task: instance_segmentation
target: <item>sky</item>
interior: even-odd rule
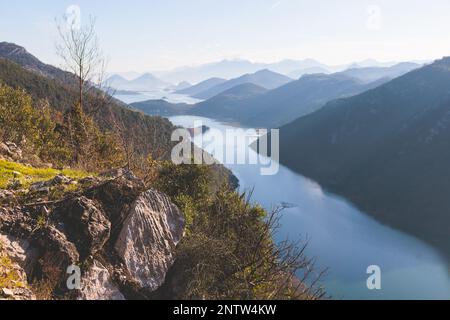
[[[169,70],[180,66],[195,65],[227,59],[246,59],[256,62],[274,62],[284,59],[298,59],[313,58],[329,65],[338,65],[371,58],[382,61],[430,60],[450,55],[450,1],[444,0],[270,0],[131,0],[124,1],[88,0],[73,1],[56,0],[0,0],[0,41],[14,42],[24,47],[45,62],[58,65],[59,61],[55,53],[55,44],[57,37],[55,18],[60,17],[73,5],[80,9],[82,24],[91,14],[97,18],[97,32],[102,48],[109,60],[109,69],[117,72]]]

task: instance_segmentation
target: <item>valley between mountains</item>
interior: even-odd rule
[[[427,272],[431,285],[439,287],[438,298],[446,294],[444,266],[448,265],[450,225],[449,174],[450,61],[447,57],[425,65],[409,62],[380,66],[349,66],[336,71],[308,60],[301,63],[305,69],[287,68],[288,63],[247,69],[248,73],[213,74],[208,79],[192,68],[190,80],[173,84],[167,75],[163,80],[151,74],[142,74],[131,80],[117,75],[111,76],[106,89],[94,87],[87,91],[83,108],[76,108],[75,75],[42,62],[20,46],[10,43],[0,43],[0,204],[0,297],[7,299],[228,299],[323,299],[328,293],[353,297],[363,297],[366,288],[359,275],[372,260],[366,249],[387,250],[378,256],[385,269],[405,268],[395,263],[390,250],[404,250],[399,257],[421,267],[412,273],[417,276],[429,263],[435,272]],[[175,143],[170,137],[178,125],[193,129],[188,123],[196,117],[206,121],[200,136],[208,135],[209,129],[216,126],[224,130],[233,126],[261,128],[279,128],[281,174],[272,180],[263,180],[250,168],[238,168],[219,163],[209,166],[174,165],[169,159]],[[314,236],[310,249],[296,246],[276,237],[277,226],[283,235],[310,231]],[[80,266],[83,278],[80,289],[74,291],[67,288],[66,266]],[[288,212],[280,221],[270,209],[279,204]],[[331,278],[316,282],[326,267],[336,271]],[[410,297],[404,293],[386,290],[388,297],[399,298]],[[344,200],[354,205],[383,225],[365,217]],[[192,99],[196,103],[172,102],[172,97]],[[405,281],[403,276],[388,274],[393,283]],[[343,233],[346,229],[357,243],[347,248],[350,240]],[[316,267],[313,262],[318,253],[325,263]],[[359,259],[348,259],[349,250],[360,253]],[[423,240],[438,250],[438,254],[414,238]],[[160,99],[145,99],[156,91]],[[210,157],[200,146],[195,151]],[[136,101],[126,105],[124,96]],[[329,191],[346,199],[338,200]]]
[[[266,88],[256,80],[258,73],[247,83],[238,85],[197,104],[172,104],[162,99],[132,103],[133,107],[149,114],[201,116],[255,128],[280,128],[280,162],[293,170],[318,182],[328,190],[343,196],[379,221],[412,234],[434,245],[445,254],[449,253],[450,217],[450,203],[444,190],[448,190],[447,149],[449,138],[447,115],[450,96],[450,65],[448,57],[423,66],[410,63],[401,63],[390,67],[350,69],[332,74],[318,74],[304,75],[298,80],[293,80],[274,89]]]

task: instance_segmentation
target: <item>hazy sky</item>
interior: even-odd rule
[[[339,64],[371,58],[383,61],[396,61],[439,58],[450,53],[450,0],[442,0],[282,0],[132,0],[122,1],[90,0],[72,1],[38,0],[0,0],[0,41],[14,42],[23,46],[46,62],[58,64],[53,50],[56,38],[55,17],[62,16],[70,5],[77,5],[81,10],[82,21],[91,14],[97,16],[97,31],[104,50],[109,55],[111,71],[142,71],[170,69],[178,66],[198,64],[225,59],[241,58],[261,62],[273,62],[286,58],[297,59],[314,58],[328,64]]]

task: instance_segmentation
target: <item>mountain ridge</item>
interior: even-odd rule
[[[72,89],[71,83],[75,76],[55,67],[47,65],[29,53],[24,48],[14,44],[5,44],[0,44],[0,80],[5,84],[14,88],[20,88],[25,90],[34,98],[48,100],[52,108],[59,112],[64,113],[71,109],[76,97]],[[85,111],[89,113],[92,111],[95,122],[104,130],[115,130],[111,126],[111,121],[114,121],[125,129],[128,137],[133,142],[138,154],[148,154],[152,148],[144,141],[155,141],[161,150],[171,149],[170,136],[174,126],[166,119],[151,117],[135,110],[131,110],[127,105],[113,98],[109,99],[108,105],[95,112],[90,109],[90,99],[97,99],[90,96]],[[21,49],[15,52],[20,56],[11,55],[11,48]],[[16,62],[22,62],[23,66]],[[9,51],[9,55],[4,54]]]
[[[192,96],[194,96],[210,89],[215,86],[223,83],[227,81],[227,80],[220,78],[210,78],[206,80],[205,80],[194,85],[188,88],[176,91],[177,94],[184,94]]]
[[[288,77],[275,72],[271,71],[267,69],[263,69],[251,74],[246,74],[234,79],[229,80],[204,91],[194,95],[193,97],[200,99],[207,99],[211,98],[232,88],[242,84],[249,83],[271,90],[286,84],[292,81],[292,79]]]
[[[347,198],[378,220],[417,236],[442,249],[448,250],[448,238],[450,222],[450,202],[443,191],[449,188],[446,164],[450,159],[446,141],[450,140],[450,58],[445,58],[432,64],[410,72],[378,87],[355,96],[330,102],[320,110],[280,128],[281,163],[298,172],[317,181],[326,188]]]
[[[236,122],[247,126],[277,128],[307,114],[315,111],[331,100],[360,93],[388,81],[390,79],[383,79],[367,84],[363,83],[357,79],[341,74],[316,74],[306,75],[297,81],[293,81],[273,90],[259,90],[258,94],[243,95],[237,99],[223,99],[222,92],[204,101],[186,108],[179,109],[166,103],[157,103],[150,100],[147,103],[151,110],[158,109],[163,111],[155,115],[165,114],[165,116],[180,115],[180,110],[188,114],[205,116],[219,120]],[[145,102],[131,105],[139,109],[144,106]],[[218,104],[221,100],[226,103],[221,111]],[[231,90],[240,86],[240,84],[225,91]]]
[[[135,91],[139,92],[140,91],[150,91],[160,89],[164,89],[172,85],[171,84],[161,80],[156,77],[150,73],[145,73],[132,80],[128,80],[123,77],[119,75],[113,75],[107,79],[107,85],[115,89],[122,90]]]

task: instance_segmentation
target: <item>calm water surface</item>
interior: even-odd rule
[[[164,100],[170,103],[180,103],[193,104],[203,101],[198,99],[197,99],[184,95],[176,94],[172,92],[161,90],[155,90],[153,91],[143,92],[136,94],[132,94],[122,95],[116,94],[114,97],[128,104],[138,102],[149,100]]]

